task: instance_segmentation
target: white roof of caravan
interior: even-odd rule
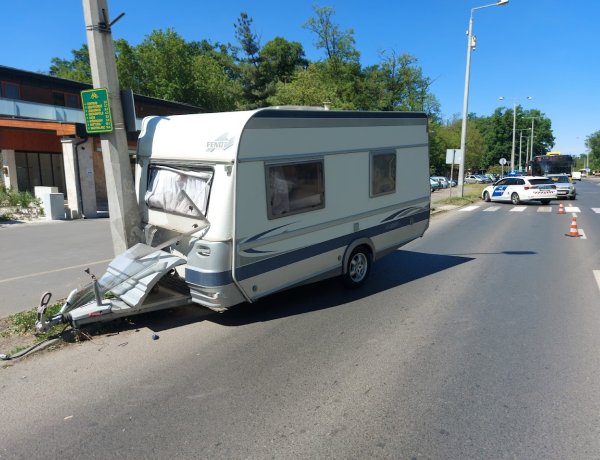
[[[137,156],[151,156],[157,159],[187,159],[200,158],[205,161],[224,162],[231,162],[235,160],[241,133],[246,123],[256,111],[240,111],[238,112],[227,112],[169,116],[161,117],[157,116],[144,118],[138,144]]]
[[[299,128],[317,127],[343,127],[350,128],[358,126],[393,126],[413,124],[427,126],[427,117],[424,113],[385,112],[329,111],[318,107],[271,107],[248,111],[211,113],[144,118],[138,144],[138,156],[162,160],[175,160],[230,163],[237,159],[241,140],[245,130],[261,131],[275,129],[285,129],[295,131]],[[291,145],[297,144],[298,139],[293,139],[297,134],[287,139]]]

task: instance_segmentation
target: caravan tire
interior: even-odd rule
[[[365,246],[359,246],[353,250],[348,260],[344,276],[344,281],[347,286],[352,287],[360,287],[367,279],[371,269],[372,257],[370,250]]]

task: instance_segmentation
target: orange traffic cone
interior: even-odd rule
[[[565,214],[565,209],[563,203],[560,203],[559,205],[559,209],[557,214]]]
[[[570,227],[570,231],[567,235],[566,233],[565,236],[574,237],[579,237],[581,236],[578,231],[576,219],[576,216],[574,216],[573,215],[572,220]]]

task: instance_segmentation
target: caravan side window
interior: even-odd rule
[[[396,192],[396,153],[392,151],[387,152],[371,152],[370,177],[371,182],[370,195],[372,197]]]
[[[145,201],[149,208],[192,217],[206,217],[208,201],[213,174],[212,170],[200,171],[195,171],[155,165],[151,165],[149,169],[148,187],[145,196]]]
[[[267,206],[269,219],[283,217],[289,215],[324,208],[324,193],[323,160],[290,164],[266,165],[267,195]]]

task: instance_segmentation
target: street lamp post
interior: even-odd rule
[[[530,128],[526,128],[524,129],[519,129],[520,133],[519,148],[519,164],[518,162],[519,167],[518,172],[522,172],[522,165],[521,161],[522,153],[522,147],[523,131],[527,131],[531,129]],[[528,148],[527,146],[526,153],[526,155],[525,162],[527,166],[528,154]]]
[[[486,5],[479,7],[471,8],[468,32],[467,33],[467,50],[466,69],[464,89],[463,108],[463,114],[461,132],[461,147],[462,157],[459,166],[459,173],[457,187],[459,190],[459,196],[462,197],[464,193],[464,169],[466,157],[466,137],[467,129],[468,107],[469,80],[470,78],[470,63],[471,51],[475,48],[476,42],[476,37],[473,36],[473,15],[476,10],[496,6],[500,6],[508,4],[509,0],[497,0],[496,3]]]
[[[534,134],[534,120],[540,117],[528,117],[526,118],[531,118],[532,121],[531,130],[530,153],[530,161],[534,160],[533,159],[533,154]]]
[[[516,133],[516,122],[517,106],[518,98],[513,98],[513,131],[512,138],[511,161],[511,171],[514,171],[515,161],[515,149],[516,139],[515,141]],[[531,100],[533,96],[527,96],[526,99]],[[504,101],[504,96],[500,96],[499,99]],[[520,159],[519,161],[519,168],[520,166]]]

